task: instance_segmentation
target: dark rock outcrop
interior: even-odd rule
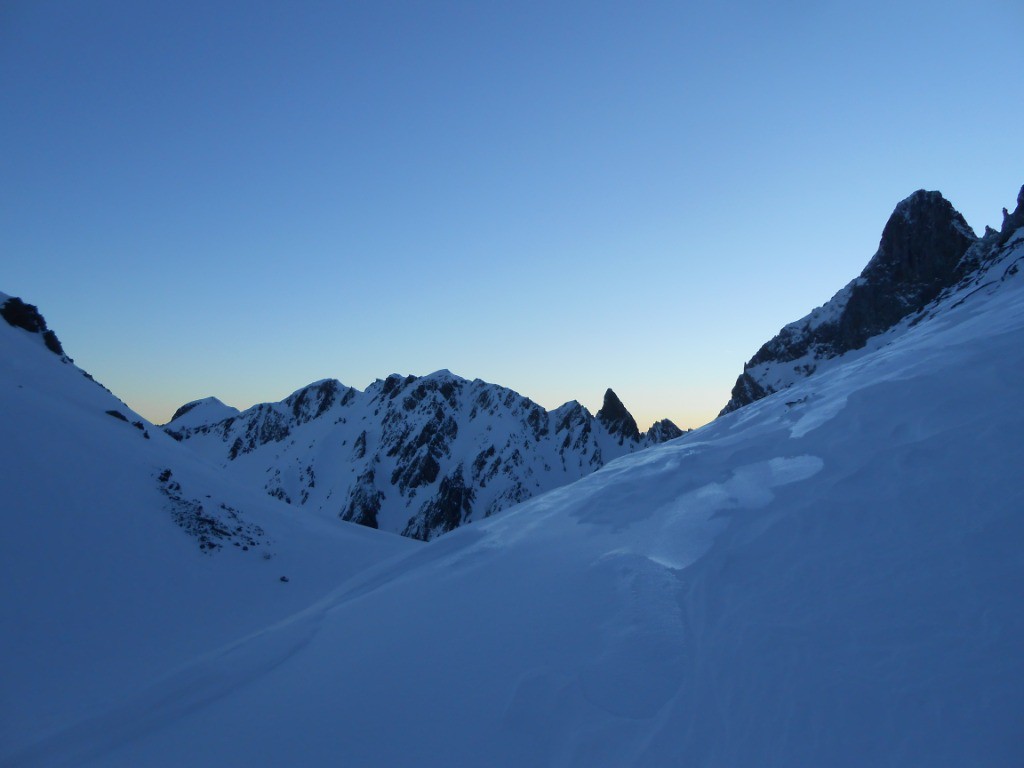
[[[63,348],[55,333],[48,329],[46,322],[35,305],[28,304],[16,297],[10,297],[0,307],[0,315],[10,325],[33,333],[40,334],[47,349],[61,357],[66,358]]]
[[[939,192],[919,190],[898,204],[884,227],[878,250],[859,276],[822,307],[801,320],[786,326],[747,362],[732,391],[730,401],[722,411],[723,415],[768,395],[787,384],[779,383],[813,374],[818,360],[832,358],[863,347],[869,339],[886,331],[908,316],[921,310],[963,277],[961,259],[978,238],[965,220]],[[768,375],[768,368],[795,363],[784,377]]]
[[[426,540],[450,531],[462,524],[472,514],[475,492],[472,486],[467,485],[464,477],[462,464],[454,472],[441,480],[437,491],[423,506],[418,514],[410,520],[402,535],[417,539]]]
[[[339,516],[344,520],[349,521],[372,528],[378,528],[378,517],[384,497],[384,493],[377,489],[375,483],[375,470],[371,467],[358,477],[356,483],[350,490],[347,502]]]
[[[1018,193],[1016,209],[1013,213],[1009,213],[1005,207],[1003,210],[1003,220],[1001,228],[998,235],[997,242],[1000,246],[1004,245],[1015,231],[1024,226],[1024,185]]]
[[[663,419],[653,424],[646,434],[647,438],[651,444],[659,444],[682,436],[685,432],[681,429],[669,419]]]
[[[612,389],[608,388],[605,393],[602,408],[596,413],[596,418],[606,429],[612,435],[617,437],[620,445],[626,440],[639,441],[640,437],[640,432],[635,420]]]

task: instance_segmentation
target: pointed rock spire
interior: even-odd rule
[[[640,433],[636,422],[613,390],[609,388],[605,392],[602,408],[597,412],[596,417],[609,433],[620,438],[620,445],[622,439],[628,439],[632,441],[639,441]]]

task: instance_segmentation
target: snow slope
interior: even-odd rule
[[[416,548],[414,543],[346,524],[293,519],[287,506],[263,494],[236,487],[153,426],[47,346],[42,329],[35,333],[0,321],[0,492],[3,529],[0,545],[0,765],[18,765],[18,750],[133,696],[184,663],[290,615],[366,566]]]
[[[919,323],[904,322],[881,343],[675,441],[627,456],[576,482],[419,548],[404,560],[372,566],[304,610],[128,695],[20,751],[4,749],[5,765],[173,766],[183,765],[568,766],[1020,766],[1024,760],[1024,611],[1024,518],[1022,377],[1024,362],[1024,232],[1015,233],[970,284],[952,292]],[[48,607],[53,622],[64,622],[61,608]]]

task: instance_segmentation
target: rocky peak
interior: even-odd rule
[[[645,435],[650,444],[658,444],[682,436],[685,432],[667,418],[654,423],[650,428]]]
[[[640,432],[634,419],[611,388],[605,392],[602,408],[596,414],[597,419],[611,435],[618,437],[620,446],[625,438],[636,443],[640,438]]]
[[[296,424],[301,424],[320,417],[335,405],[346,405],[355,394],[355,390],[345,386],[335,379],[324,379],[301,388],[285,399],[284,403],[290,410]]]
[[[791,385],[794,381],[813,374],[820,360],[832,358],[865,346],[868,340],[888,330],[907,317],[919,312],[963,278],[963,257],[979,240],[961,214],[937,191],[918,190],[899,203],[885,224],[878,249],[860,275],[835,295],[830,301],[807,316],[785,327],[749,360],[734,386],[731,399],[721,413],[727,413]]]
[[[937,191],[918,190],[897,205],[884,227],[877,252],[860,276],[866,281],[892,287],[901,286],[949,284],[958,262],[969,246],[978,238],[960,213]]]

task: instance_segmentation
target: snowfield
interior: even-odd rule
[[[426,544],[297,515],[269,498],[236,490],[179,444],[104,415],[110,398],[21,331],[2,333],[5,434],[1,458],[5,503],[1,765],[8,766],[626,766],[1018,766],[1024,763],[1024,483],[1024,389],[1024,243],[1018,234],[982,282],[952,293],[920,323],[904,322],[872,347],[677,440],[618,459],[585,478]],[[206,554],[169,520],[156,476],[165,465],[188,487],[228,500],[272,539],[273,559],[232,546]]]
[[[329,526],[311,518],[298,518],[266,495],[235,487],[74,367],[47,349],[38,336],[0,322],[0,397],[3,427],[0,447],[3,535],[0,539],[0,765],[21,765],[20,749],[127,700],[159,677],[207,652],[289,616],[368,565],[409,550],[410,542],[352,526]],[[232,519],[220,504],[240,511],[244,538],[223,538],[221,550],[207,554],[173,519],[180,505],[193,499],[205,505],[204,516]],[[168,468],[179,487],[180,504],[163,493],[159,475]],[[49,757],[28,764],[48,764]]]

